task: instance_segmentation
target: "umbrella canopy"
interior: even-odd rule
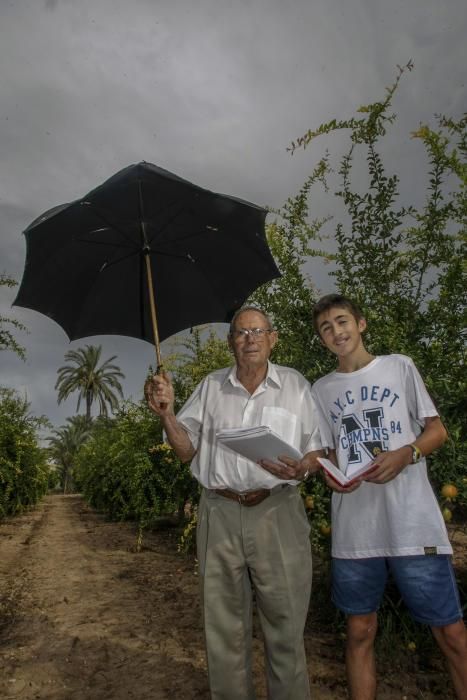
[[[228,322],[233,314],[259,285],[280,275],[267,244],[264,229],[266,210],[236,198],[208,191],[150,163],[143,162],[123,169],[79,200],[51,209],[31,223],[25,231],[27,246],[26,263],[22,281],[14,304],[39,311],[59,323],[71,340],[93,335],[112,334],[129,336],[155,343],[160,365],[159,342],[181,330],[208,322]]]

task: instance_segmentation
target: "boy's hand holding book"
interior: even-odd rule
[[[373,463],[377,468],[364,480],[371,483],[380,484],[387,483],[392,480],[407,466],[411,463],[412,453],[410,445],[406,445],[395,450],[379,453],[375,458]]]
[[[383,484],[388,482],[395,478],[407,465],[411,463],[411,451],[410,446],[406,445],[398,449],[380,453],[370,462],[347,476],[336,467],[330,460],[324,459],[317,459],[323,468],[326,482],[334,491],[341,493],[349,493],[357,489],[363,481],[378,484]]]
[[[368,476],[372,474],[376,468],[375,464],[373,460],[359,468],[355,469],[348,475],[344,474],[331,460],[318,456],[317,460],[323,469],[325,475],[325,479],[328,485],[334,490],[341,493],[349,493],[358,488],[363,480],[368,480]]]
[[[364,479],[357,479],[349,485],[341,485],[333,478],[323,469],[323,473],[324,479],[328,487],[332,490],[338,493],[348,494],[354,491],[359,488],[363,480]]]

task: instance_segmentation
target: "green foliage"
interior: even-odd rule
[[[126,402],[112,419],[101,418],[94,421],[90,436],[74,455],[74,478],[77,485],[91,504],[114,519],[122,520],[128,519],[137,521],[141,532],[144,528],[154,527],[170,518],[172,522],[182,524],[186,517],[196,512],[196,507],[199,497],[199,486],[192,476],[189,466],[180,462],[170,447],[164,443],[160,421],[143,403]],[[197,385],[209,372],[232,363],[232,357],[225,342],[211,332],[203,340],[202,329],[195,329],[189,337],[181,341],[178,346],[182,351],[165,360],[164,368],[171,373],[179,406],[187,399]],[[190,533],[183,546],[189,549],[192,543],[192,533],[189,527]]]
[[[78,486],[92,505],[117,520],[135,519],[142,529],[157,525],[161,517],[170,515],[181,521],[186,502],[197,497],[198,488],[187,465],[181,464],[169,447],[162,443],[160,423],[143,403],[137,404],[126,402],[112,419],[96,421],[89,439],[79,450],[74,460],[74,477]]]
[[[18,355],[21,359],[25,360],[25,350],[16,340],[13,334],[5,325],[8,324],[18,331],[25,331],[27,330],[25,326],[17,320],[7,317],[0,316],[0,351],[10,350]],[[0,274],[0,286],[6,286],[10,288],[17,285],[16,281],[4,274]]]
[[[350,138],[353,144],[370,143],[386,135],[388,126],[396,120],[396,114],[388,114],[388,109],[391,105],[393,96],[397,89],[403,72],[413,70],[413,64],[411,60],[403,67],[398,66],[398,75],[394,83],[386,89],[386,96],[383,101],[358,107],[357,112],[368,115],[362,118],[353,118],[345,120],[333,119],[313,130],[308,130],[305,135],[292,142],[288,149],[292,154],[300,147],[306,148],[311,142],[319,136],[330,134],[338,130],[346,129],[350,130]]]
[[[429,166],[424,204],[401,205],[400,178],[396,173],[388,173],[383,160],[384,138],[397,117],[390,110],[400,80],[405,71],[413,68],[410,61],[399,73],[384,100],[359,108],[359,116],[346,120],[332,120],[310,131],[290,145],[292,153],[299,147],[305,148],[315,139],[342,129],[348,130],[350,145],[333,167],[329,156],[326,176],[336,173],[339,181],[333,195],[344,205],[345,219],[336,221],[334,228],[335,252],[331,255],[318,253],[318,258],[333,262],[332,276],[338,291],[354,299],[361,307],[368,322],[366,344],[374,354],[403,353],[412,357],[419,369],[449,431],[449,441],[429,459],[430,476],[439,495],[443,483],[454,483],[459,495],[448,503],[440,499],[442,506],[460,517],[466,513],[467,499],[466,397],[467,381],[465,373],[467,197],[467,115],[457,120],[438,115],[435,126],[421,125],[411,136],[424,146]],[[400,643],[407,649],[427,650],[431,644],[427,635],[411,622],[395,589],[389,585],[380,614],[382,629],[378,643],[387,651]],[[312,524],[312,540],[315,551],[326,551],[326,541],[321,537],[320,524],[327,516],[328,498],[321,481],[317,479],[306,484],[306,491],[313,494],[315,504],[309,514]],[[363,187],[360,167],[365,158],[368,178]],[[309,361],[320,363],[319,356],[310,351]]]
[[[349,130],[350,147],[340,158],[334,171],[338,173],[339,185],[334,195],[344,203],[347,219],[336,222],[334,234],[336,249],[331,257],[334,264],[332,273],[338,291],[351,297],[362,307],[368,322],[366,344],[374,354],[403,353],[413,357],[450,431],[450,441],[431,458],[431,473],[437,487],[447,479],[459,485],[466,473],[465,421],[467,379],[465,375],[466,279],[467,165],[466,161],[467,115],[459,121],[438,116],[436,127],[422,125],[411,136],[423,143],[429,163],[425,202],[421,207],[400,205],[400,177],[387,171],[381,154],[384,147],[383,138],[397,117],[390,111],[395,93],[402,75],[413,67],[410,62],[401,68],[393,85],[387,89],[385,100],[361,107],[358,112],[364,116],[343,120],[333,120],[309,132],[291,145],[292,152],[300,146],[305,148],[317,137],[343,129]],[[367,161],[368,185],[361,190],[361,181],[356,170],[363,156]]]
[[[48,438],[49,444],[49,454],[57,469],[58,481],[64,493],[74,490],[73,475],[73,467],[75,457],[80,448],[90,436],[92,428],[92,422],[85,416],[75,416],[67,419],[67,425],[61,427],[52,431],[53,435]]]
[[[77,412],[79,411],[81,400],[85,401],[87,418],[91,419],[91,408],[93,403],[97,401],[99,408],[99,415],[108,416],[108,405],[113,413],[119,406],[118,396],[123,397],[122,388],[119,379],[124,377],[119,367],[111,363],[117,356],[113,356],[98,366],[102,350],[101,346],[86,345],[86,347],[68,351],[65,355],[65,360],[72,364],[64,365],[58,369],[58,377],[55,387],[58,391],[58,403],[60,403],[73,393],[78,392]]]
[[[169,359],[166,364],[172,375],[176,399],[176,408],[181,407],[189,397],[200,382],[211,372],[233,364],[233,358],[226,341],[221,339],[211,330],[203,340],[203,329],[195,327],[189,337],[182,340],[178,343],[178,352]]]
[[[320,231],[326,221],[320,220],[308,221],[309,213],[308,199],[313,186],[320,185],[326,189],[326,174],[329,168],[327,158],[323,158],[318,164],[297,195],[288,199],[284,206],[276,212],[277,220],[267,227],[267,235],[269,244],[277,265],[281,273],[281,277],[261,287],[250,297],[249,302],[258,306],[269,314],[279,334],[279,341],[274,350],[273,360],[279,364],[294,367],[312,381],[329,370],[332,361],[324,351],[312,328],[311,313],[315,298],[313,288],[310,280],[304,271],[305,263],[313,256],[326,255],[314,246],[321,241]]]
[[[37,431],[49,423],[44,417],[37,418],[30,415],[28,402],[22,398],[12,389],[0,388],[0,518],[19,513],[25,508],[34,504],[46,493],[48,486],[48,479],[50,470],[46,457],[46,451],[39,446]]]
[[[54,465],[49,464],[48,481],[48,485],[46,490],[54,492],[62,490],[61,483],[61,478],[59,472]]]
[[[181,535],[178,547],[178,551],[185,553],[194,552],[196,547],[196,532],[198,520],[198,506],[196,506],[190,510],[190,517]]]
[[[326,556],[329,550],[330,538],[330,534],[322,527],[330,524],[330,494],[329,489],[323,479],[318,475],[308,479],[301,487],[302,493],[304,497],[311,496],[313,500],[313,508],[307,508],[307,512],[311,527],[310,538],[313,550],[316,554],[320,553]]]

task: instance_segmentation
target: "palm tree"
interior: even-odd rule
[[[70,487],[73,487],[73,467],[75,455],[91,434],[92,424],[90,420],[85,416],[79,415],[67,419],[68,424],[52,431],[53,435],[47,438],[49,442],[49,454],[57,466],[60,476],[60,482],[64,493],[67,493]]]
[[[123,399],[123,393],[119,378],[125,378],[119,367],[111,363],[117,356],[112,356],[98,367],[102,346],[87,345],[86,347],[75,350],[71,350],[65,354],[65,360],[73,364],[65,365],[58,369],[58,377],[55,387],[58,391],[58,403],[65,399],[71,394],[78,391],[77,411],[79,411],[81,402],[84,398],[86,406],[86,419],[91,420],[91,406],[96,401],[99,406],[99,415],[108,416],[108,405],[113,413],[118,407],[118,395]]]

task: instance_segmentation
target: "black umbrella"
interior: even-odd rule
[[[33,221],[25,231],[27,251],[24,275],[14,304],[36,310],[50,317],[63,328],[71,340],[98,334],[116,334],[140,338],[155,344],[157,364],[161,365],[159,342],[181,330],[207,322],[228,322],[233,314],[259,285],[280,275],[267,244],[264,231],[266,210],[242,200],[208,191],[150,163],[143,162],[123,169],[81,199],[52,209]]]

